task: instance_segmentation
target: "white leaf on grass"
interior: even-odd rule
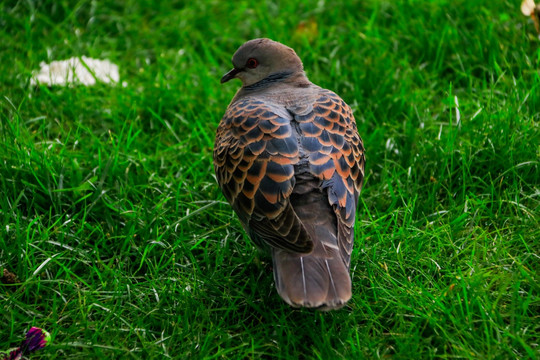
[[[523,14],[523,15],[527,16],[531,16],[531,15],[534,11],[536,6],[535,2],[532,0],[523,0],[521,4],[521,10]]]
[[[31,80],[31,85],[43,84],[51,86],[56,85],[63,86],[75,84],[89,86],[94,85],[97,81],[105,83],[119,83],[119,71],[117,65],[108,60],[99,60],[83,56],[80,58],[71,58],[66,60],[54,61],[49,64],[41,62],[39,71],[34,71]]]
[[[392,138],[388,138],[386,142],[385,147],[388,152],[392,152],[396,154],[399,154],[400,152],[397,147],[397,145],[394,139]]]
[[[471,120],[475,118],[480,114],[483,109],[481,108],[479,108],[472,117]],[[518,111],[519,113],[519,110]]]
[[[60,255],[61,254],[56,254],[51,257],[47,258],[41,265],[39,265],[37,269],[33,272],[32,277],[33,277],[40,273],[41,269],[43,269],[48,263],[49,262],[56,257]]]
[[[461,114],[460,114],[458,98],[459,97],[455,96],[454,99],[456,115],[456,124],[460,129],[461,125]]]

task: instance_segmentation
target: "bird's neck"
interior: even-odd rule
[[[280,82],[284,82],[288,80],[294,73],[289,71],[282,71],[284,72],[279,72],[271,74],[265,78],[257,82],[247,86],[243,86],[242,90],[249,91],[255,91],[269,87],[276,83]]]
[[[274,94],[281,97],[290,91],[296,91],[297,88],[306,88],[312,85],[312,84],[306,76],[303,70],[293,72],[280,72],[271,74],[264,79],[248,86],[243,86],[237,93],[232,102],[242,97],[256,95],[260,92],[268,96],[272,96]]]

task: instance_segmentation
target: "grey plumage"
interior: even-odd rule
[[[301,61],[292,49],[268,39],[254,39],[242,45],[233,57],[234,69],[222,77],[222,83],[240,77],[243,85],[231,102],[218,128],[214,152],[214,163],[219,184],[253,242],[264,248],[269,248],[272,255],[276,287],[281,297],[291,305],[333,310],[342,306],[351,298],[351,280],[349,274],[349,265],[354,237],[354,226],[358,197],[364,177],[364,149],[351,111],[348,105],[334,93],[311,83],[305,75]]]

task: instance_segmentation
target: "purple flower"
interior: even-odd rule
[[[21,345],[21,347],[23,354],[27,354],[34,351],[44,348],[47,344],[48,338],[51,336],[47,332],[41,329],[36,327],[32,327],[26,335],[26,338]]]
[[[2,360],[17,360],[21,359],[23,355],[27,355],[32,352],[41,349],[45,347],[50,340],[50,334],[46,331],[36,327],[32,327],[27,333],[25,339],[19,347],[9,352]]]
[[[4,360],[18,360],[22,358],[22,352],[20,348],[18,348],[10,352],[2,359]]]

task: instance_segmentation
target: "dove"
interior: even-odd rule
[[[343,307],[351,297],[350,261],[354,238],[354,228],[359,195],[363,184],[365,159],[363,142],[359,135],[351,108],[337,95],[310,82],[304,71],[303,63],[292,48],[270,39],[262,38],[248,41],[239,47],[232,58],[233,68],[221,78],[221,84],[236,78],[243,83],[230,103],[217,129],[213,157],[216,177],[221,190],[237,215],[245,231],[257,246],[269,252],[272,258],[275,286],[282,299],[291,306],[330,310]]]

